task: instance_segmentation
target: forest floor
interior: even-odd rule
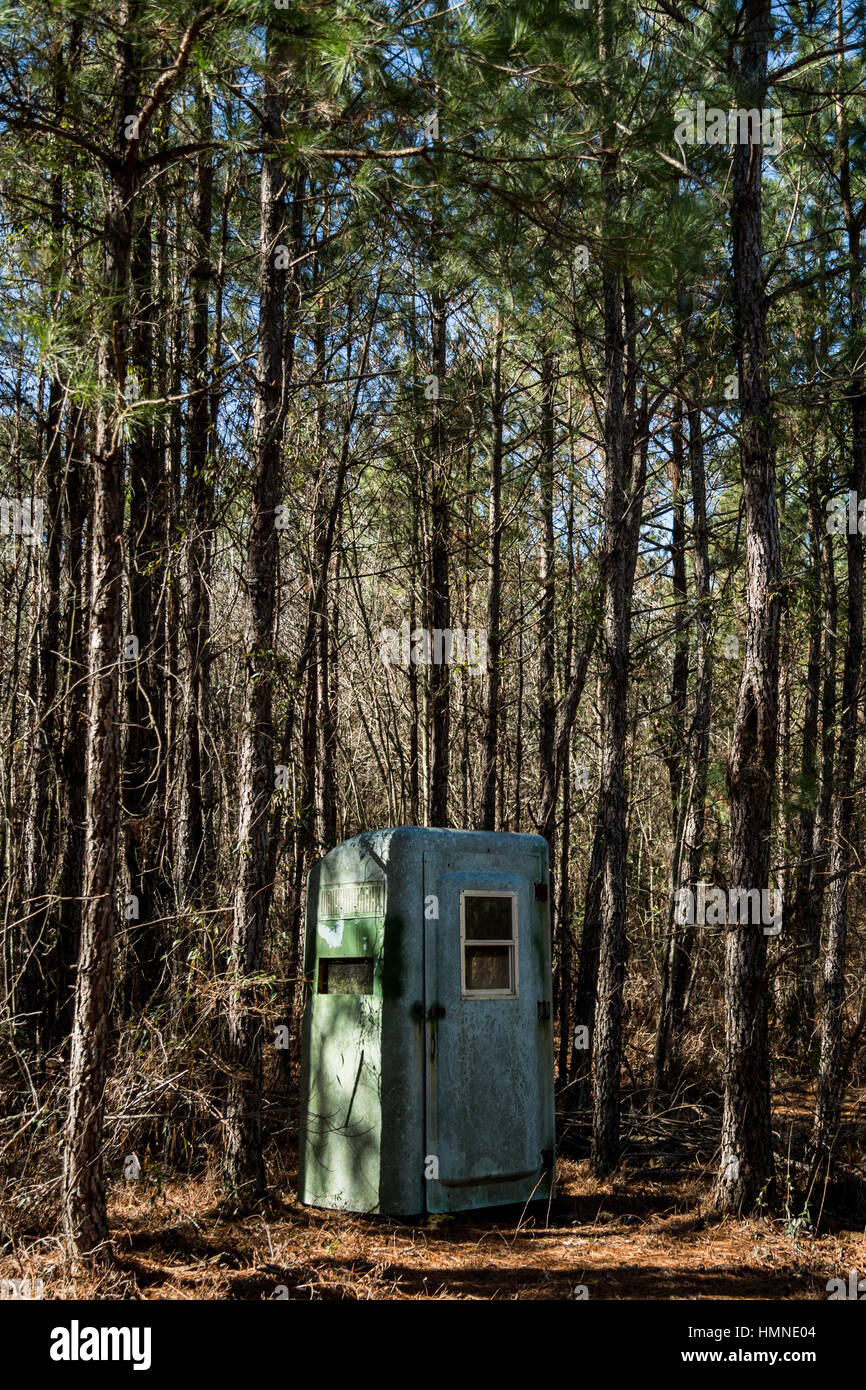
[[[16,1260],[0,1260],[0,1276],[42,1278],[45,1296],[135,1299],[540,1299],[827,1299],[827,1280],[866,1270],[862,1165],[865,1092],[847,1107],[846,1149],[857,1161],[847,1185],[825,1193],[818,1235],[791,1198],[776,1214],[744,1220],[720,1217],[712,1208],[713,1151],[696,1116],[663,1114],[650,1121],[634,1109],[625,1111],[626,1159],[614,1182],[599,1182],[590,1176],[586,1160],[567,1156],[568,1134],[558,1161],[558,1189],[553,1202],[426,1219],[414,1224],[306,1208],[295,1199],[291,1155],[278,1174],[271,1165],[272,1195],[256,1216],[233,1218],[224,1211],[215,1182],[201,1179],[153,1184],[141,1182],[115,1186],[109,1208],[117,1263],[98,1281],[74,1281],[60,1256],[57,1237],[17,1240]],[[811,1103],[806,1094],[781,1093],[776,1114],[776,1135],[792,1134],[806,1122]],[[789,1191],[790,1163],[779,1174],[782,1192]]]

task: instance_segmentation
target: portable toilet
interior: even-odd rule
[[[549,920],[547,842],[541,836],[407,827],[367,832],[332,849],[309,874],[305,964],[309,993],[303,1025],[299,1199],[315,1206],[388,1214],[439,1213],[548,1197],[553,1188],[554,1128],[551,948]]]

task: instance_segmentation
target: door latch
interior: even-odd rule
[[[540,1000],[537,1003],[537,1013],[539,1021],[549,1020],[551,1016],[551,1006],[550,1001]]]

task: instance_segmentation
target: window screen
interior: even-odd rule
[[[467,891],[461,894],[461,929],[463,960],[463,995],[515,997],[517,993],[516,927],[516,895],[512,893],[486,893]]]
[[[337,994],[364,995],[373,993],[374,979],[374,962],[372,956],[367,958],[321,958],[319,964],[319,975],[318,990],[319,994]]]

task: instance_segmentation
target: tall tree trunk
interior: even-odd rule
[[[88,577],[84,554],[84,536],[87,516],[91,514],[92,477],[85,461],[88,422],[83,405],[67,409],[66,449],[59,526],[66,538],[64,589],[65,620],[63,638],[65,657],[62,701],[62,725],[59,731],[60,816],[59,881],[60,913],[51,991],[53,1003],[52,1033],[55,1040],[71,1034],[74,996],[74,967],[80,938],[82,877],[85,821],[86,669],[84,617],[88,602]],[[79,20],[70,25],[67,66],[71,74],[79,70],[82,57],[82,27]],[[82,276],[80,261],[74,260],[69,271],[71,298],[75,300]]]
[[[480,830],[496,830],[497,784],[501,670],[501,641],[500,634],[501,588],[502,476],[504,409],[502,389],[502,366],[503,328],[501,315],[497,315],[493,351],[491,393],[492,436],[490,456],[487,550],[488,587],[487,596],[487,634],[488,650],[487,695],[484,731],[484,759],[482,776]]]
[[[229,1072],[222,1176],[227,1193],[243,1201],[261,1194],[266,1186],[262,1153],[262,1022],[254,997],[254,977],[261,968],[264,936],[271,896],[274,858],[268,815],[274,784],[273,711],[275,589],[278,557],[275,519],[280,473],[284,388],[284,307],[287,283],[285,259],[278,247],[284,222],[285,177],[273,146],[280,133],[284,102],[280,72],[284,51],[271,26],[268,33],[268,70],[264,94],[265,136],[268,146],[262,160],[260,195],[259,324],[254,409],[254,451],[250,519],[244,582],[246,593],[245,662],[239,781],[238,866],[232,930],[228,1009]]]
[[[128,547],[129,633],[138,642],[138,655],[125,659],[127,732],[123,758],[126,867],[131,900],[128,918],[129,955],[126,963],[125,998],[131,1008],[140,1008],[152,994],[160,977],[161,957],[156,884],[162,806],[153,814],[157,789],[161,732],[164,726],[164,694],[158,620],[160,563],[163,555],[164,523],[161,504],[162,455],[158,447],[157,428],[147,424],[134,428],[129,447],[129,518]],[[153,284],[151,222],[150,216],[140,219],[132,255],[133,320],[131,330],[131,362],[139,395],[152,400],[155,386],[152,370],[155,309]]]
[[[209,149],[198,154],[192,210],[193,247],[190,274],[189,374],[190,390],[187,437],[188,477],[185,498],[186,520],[186,567],[187,573],[185,627],[186,670],[183,701],[183,793],[178,854],[178,882],[180,903],[187,907],[196,902],[210,877],[212,854],[210,845],[211,781],[209,744],[210,574],[213,481],[210,475],[211,400],[208,381],[209,293],[213,276],[211,257],[213,166]],[[211,99],[200,89],[197,95],[199,139],[207,143],[212,137]]]
[[[811,1047],[816,1019],[816,975],[819,961],[822,920],[829,856],[828,838],[831,816],[835,766],[837,618],[838,602],[832,536],[825,531],[821,539],[821,580],[824,597],[822,613],[823,638],[821,706],[821,760],[818,799],[812,837],[806,920],[804,926],[805,950],[802,963],[801,992],[803,1001],[802,1038],[807,1050]]]
[[[562,783],[562,816],[558,875],[556,920],[559,925],[558,1008],[560,1038],[557,1071],[560,1089],[568,1085],[571,1044],[571,1024],[572,970],[574,952],[570,868],[572,811],[572,777],[570,739],[565,753]],[[568,553],[568,608],[563,666],[563,683],[567,686],[573,660],[575,631],[575,496],[573,486],[570,490],[567,529]]]
[[[683,793],[686,756],[685,718],[686,712],[689,657],[688,633],[686,623],[687,588],[685,548],[685,505],[683,489],[683,409],[681,396],[677,396],[674,402],[671,435],[672,452],[671,463],[672,534],[671,557],[674,612],[674,648],[670,692],[671,723],[668,747],[668,763],[673,826],[675,837],[683,815]]]
[[[864,557],[861,530],[849,526],[847,538],[847,626],[830,842],[828,930],[823,963],[823,1002],[821,1018],[821,1047],[816,1107],[812,1139],[815,1164],[829,1163],[833,1142],[840,1120],[843,1079],[842,1054],[850,876],[859,854],[852,843],[859,706],[862,695]],[[849,255],[849,336],[851,364],[848,397],[851,414],[851,456],[849,490],[860,504],[866,493],[866,379],[862,367],[862,335],[863,327],[861,230],[863,223],[863,208],[856,212],[853,204],[849,133],[842,99],[836,100],[839,182]],[[842,0],[836,0],[837,42],[843,43],[844,23]]]
[[[710,574],[704,453],[700,405],[691,405],[689,412],[689,447],[693,518],[696,644],[695,705],[690,741],[689,762],[690,785],[683,838],[683,857],[680,868],[681,881],[696,898],[701,874],[704,851],[712,695]],[[675,938],[670,973],[667,1062],[669,1066],[676,1065],[693,971],[694,927],[686,924],[682,933]]]
[[[631,595],[642,507],[647,451],[646,439],[641,437],[638,468],[634,468],[635,348],[636,316],[630,282],[609,264],[604,270],[605,359],[605,465],[604,532],[601,572],[603,589],[604,739],[601,755],[601,805],[604,845],[601,891],[601,928],[596,1013],[593,1043],[593,1128],[591,1162],[595,1175],[606,1176],[618,1165],[620,1146],[620,1075],[622,1062],[623,1000],[626,964],[627,796],[625,771]],[[604,159],[603,184],[608,212],[614,213],[618,199],[615,153]]]
[[[57,799],[58,780],[54,763],[59,723],[58,697],[58,663],[61,627],[61,504],[63,469],[62,384],[56,374],[51,374],[46,424],[47,444],[42,495],[45,499],[48,521],[48,544],[39,572],[39,594],[36,631],[33,642],[31,683],[36,695],[32,712],[33,738],[28,822],[25,838],[25,873],[23,955],[17,1013],[39,1048],[48,1020],[49,1001],[45,965],[50,951],[56,913],[53,889],[56,881],[58,833]],[[54,182],[53,215],[55,234],[62,247],[62,176],[58,174]]]
[[[417,664],[410,662],[407,674],[410,725],[409,734],[408,768],[410,823],[417,826],[423,821],[420,771],[421,767],[421,741],[419,736],[421,715],[418,668]],[[411,501],[412,519],[412,548],[409,571],[409,613],[410,633],[416,629],[419,580],[419,502],[417,490],[413,488]]]
[[[91,545],[89,652],[88,664],[87,801],[82,915],[69,1074],[69,1103],[64,1146],[63,1205],[65,1234],[76,1257],[106,1258],[108,1236],[102,1149],[106,1054],[111,1008],[111,966],[115,919],[114,898],[118,841],[119,781],[118,667],[121,647],[123,497],[124,461],[112,403],[123,395],[125,376],[124,359],[133,208],[137,177],[138,139],[126,140],[126,117],[138,110],[137,2],[121,6],[115,74],[112,127],[114,163],[108,181],[103,243],[104,315],[99,325],[97,372],[101,389],[94,441],[94,494]]]
[[[813,462],[808,485],[808,504],[810,557],[808,581],[809,611],[804,711],[799,784],[800,813],[799,818],[796,874],[790,918],[794,941],[810,955],[808,928],[812,848],[817,814],[818,786],[818,736],[821,682],[822,629],[821,576],[821,554],[823,526]],[[808,1002],[803,986],[812,979],[810,972],[803,970],[803,956],[794,959],[785,974],[781,989],[780,1012],[783,1034],[790,1041],[802,1034],[804,1017],[811,1018],[814,1014],[814,990]]]
[[[662,979],[654,1062],[654,1082],[658,1089],[663,1085],[670,1041],[672,979],[675,959],[680,947],[676,903],[681,881],[681,864],[688,797],[685,718],[687,695],[689,655],[686,619],[687,590],[685,551],[685,504],[683,490],[683,420],[682,399],[678,396],[674,403],[671,437],[671,484],[672,514],[671,558],[674,619],[674,651],[671,674],[669,732],[665,742],[670,790],[673,853],[671,862],[667,914],[667,927],[662,965]]]
[[[52,975],[55,1002],[54,1035],[56,1039],[71,1033],[74,997],[74,968],[80,941],[86,805],[86,685],[85,616],[88,606],[89,581],[84,546],[87,515],[92,515],[93,480],[84,460],[89,429],[83,407],[73,411],[66,452],[63,509],[67,539],[66,572],[66,616],[64,645],[68,658],[63,697],[63,725],[60,750],[62,827],[60,885],[61,912],[56,964]]]
[[[776,492],[775,452],[768,374],[761,206],[762,152],[760,114],[766,96],[770,0],[748,0],[743,10],[741,52],[736,78],[738,105],[759,111],[750,121],[750,142],[735,145],[731,210],[735,315],[739,358],[740,450],[745,512],[747,578],[745,655],[738,692],[728,773],[731,826],[731,883],[733,890],[765,890],[769,880],[771,808],[776,758],[781,563]],[[767,943],[760,923],[728,925],[725,952],[726,1059],[721,1154],[717,1199],[722,1211],[737,1212],[750,1209],[763,1194],[773,1198],[774,1176],[771,1124],[768,1024]]]
[[[31,773],[30,817],[25,836],[25,896],[24,955],[20,1011],[29,1016],[27,1026],[38,1046],[63,1032],[58,1026],[68,985],[69,956],[65,968],[55,969],[64,954],[64,802],[68,789],[61,755],[62,713],[60,660],[62,632],[64,485],[68,468],[64,456],[64,385],[58,371],[50,372],[43,495],[48,519],[47,547],[41,568],[38,633],[33,645],[37,696],[32,715],[34,723],[34,757]],[[64,291],[64,228],[67,216],[64,171],[58,168],[51,181],[51,244],[54,306],[58,311]],[[55,119],[60,125],[66,108],[68,71],[76,70],[80,62],[81,24],[76,21],[71,24],[68,45],[59,44],[54,57],[53,88]],[[69,409],[66,446],[76,431],[81,412]],[[76,542],[70,537],[66,550],[71,550]]]
[[[447,366],[447,307],[439,288],[433,291],[431,319],[432,347],[432,371],[438,386],[436,395],[432,401],[431,446],[430,529],[427,605],[427,623],[432,647],[435,632],[449,630],[451,605],[449,576],[450,516],[448,466],[444,437],[442,411],[439,394],[444,385]],[[428,671],[428,685],[430,712],[430,753],[429,822],[430,826],[445,827],[450,823],[448,810],[450,757],[450,667],[434,651]],[[438,247],[433,259],[438,268]]]
[[[711,603],[704,453],[700,405],[691,404],[688,412],[690,473],[692,493],[696,638],[695,709],[687,743],[687,780],[681,799],[680,849],[677,870],[677,886],[686,887],[696,897],[703,859],[708,766],[712,681],[710,654]],[[677,922],[671,913],[668,952],[656,1042],[655,1085],[662,1086],[666,1070],[676,1065],[692,971],[695,925]]]
[[[524,739],[523,731],[524,711],[524,681],[525,677],[524,652],[525,611],[521,570],[518,582],[518,602],[520,617],[518,640],[516,708],[515,719],[514,751],[513,804],[513,824],[509,827],[512,831],[519,832],[521,828],[522,816],[522,790]],[[504,814],[500,819],[500,824],[504,826]]]
[[[542,450],[539,465],[539,521],[540,539],[539,562],[539,652],[538,681],[540,790],[539,805],[546,813],[545,820],[539,820],[539,832],[547,839],[551,858],[553,859],[556,814],[555,718],[556,710],[555,687],[555,582],[554,493],[555,414],[555,360],[546,347],[541,355],[541,426]]]
[[[320,774],[317,805],[317,839],[323,853],[335,844],[337,839],[336,826],[337,797],[336,764],[337,711],[335,707],[336,691],[336,647],[334,641],[334,629],[337,613],[336,604],[332,604],[327,584],[323,595],[321,617],[318,633],[319,722],[319,750]]]
[[[570,1108],[585,1110],[591,1103],[592,1059],[597,993],[599,953],[601,934],[601,899],[604,862],[604,827],[600,791],[586,880],[582,931],[573,1009],[574,1023],[574,1041],[570,1071]]]
[[[164,849],[174,887],[174,908],[182,901],[178,871],[179,845],[183,835],[180,811],[182,799],[183,728],[181,654],[182,617],[180,599],[183,577],[183,509],[181,499],[182,447],[182,411],[180,402],[186,343],[183,308],[183,279],[178,259],[170,254],[170,232],[181,223],[180,199],[174,199],[174,211],[167,205],[157,239],[159,265],[160,299],[168,329],[167,351],[159,344],[161,356],[158,366],[163,392],[171,401],[167,424],[163,465],[162,490],[165,502],[165,550],[167,571],[161,619],[165,667],[165,759],[160,795],[166,822]]]

